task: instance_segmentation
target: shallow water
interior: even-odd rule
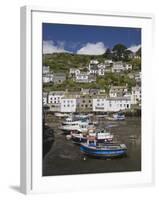
[[[111,133],[114,135],[115,139],[119,140],[127,146],[128,150],[126,157],[110,159],[99,159],[87,157],[85,161],[82,156],[78,145],[74,144],[70,141],[66,140],[65,136],[58,128],[61,122],[62,121],[52,116],[48,122],[48,125],[54,128],[55,134],[55,140],[50,150],[44,158],[43,161],[43,176],[60,175],[80,174],[91,173],[117,172],[136,171],[141,171],[141,118],[137,117],[132,117],[128,118],[124,121],[119,122],[117,121],[108,121],[104,119],[100,119],[99,128],[103,128],[109,126],[107,125],[112,125],[112,128],[110,128]]]

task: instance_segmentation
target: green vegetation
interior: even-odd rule
[[[141,71],[141,59],[139,58],[135,58],[130,61],[129,60],[130,65],[131,63],[133,67],[133,71]]]
[[[90,60],[96,58],[94,59],[98,59],[99,62],[103,62],[104,60],[104,59],[103,55],[96,56],[84,55],[73,54],[65,53],[54,53],[52,54],[47,54],[43,55],[43,65],[48,65],[49,67],[50,65],[51,71],[58,72],[63,72],[67,73],[68,72],[70,68],[80,68],[84,70],[85,71],[86,66],[88,66]]]
[[[43,87],[44,91],[48,91],[55,90],[55,91],[68,89],[70,91],[80,91],[81,88],[89,89],[90,88],[95,88],[105,89],[107,93],[108,92],[111,85],[117,86],[120,85],[122,86],[127,85],[129,89],[133,86],[137,85],[136,84],[135,80],[130,78],[129,77],[128,72],[129,74],[129,71],[121,73],[106,73],[105,76],[97,76],[96,78],[96,82],[88,83],[77,83],[70,78],[69,76],[69,72],[70,68],[76,68],[83,72],[87,72],[88,70],[87,66],[88,67],[90,60],[95,59],[96,59],[101,63],[105,61],[105,59],[111,59],[114,61],[121,61],[126,62],[132,64],[133,68],[130,72],[131,72],[132,75],[133,74],[141,70],[141,48],[136,52],[137,58],[132,58],[131,56],[133,53],[129,50],[122,44],[118,44],[114,46],[112,50],[111,49],[107,49],[105,53],[102,55],[93,56],[91,55],[83,55],[64,53],[59,53],[47,54],[43,55],[43,65],[47,65],[50,66],[50,70],[54,72],[62,72],[66,73],[66,81],[65,81],[61,84],[55,85],[52,83],[47,84],[43,84]]]
[[[101,76],[96,78],[96,82],[88,83],[77,83],[71,79],[68,79],[61,84],[55,85],[51,83],[47,84],[44,84],[43,87],[44,91],[47,91],[45,92],[52,90],[56,91],[60,90],[64,90],[68,89],[70,91],[79,91],[82,89],[80,88],[89,89],[105,89],[106,93],[108,93],[109,89],[109,88],[111,85],[118,86],[118,85],[123,86],[127,85],[129,89],[133,86],[137,85],[134,79],[130,79],[126,73],[118,74],[120,73],[107,73],[106,75],[101,77]]]

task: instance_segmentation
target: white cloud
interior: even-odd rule
[[[141,44],[137,45],[133,45],[128,48],[128,50],[129,50],[135,53],[141,46]]]
[[[59,41],[58,41],[56,46],[54,42],[54,41],[50,40],[46,41],[43,41],[43,53],[45,54],[54,53],[69,52],[64,49],[65,42]]]
[[[98,55],[103,54],[106,50],[106,48],[103,42],[99,42],[95,43],[88,43],[76,52],[78,53],[76,54],[80,54],[93,55]]]

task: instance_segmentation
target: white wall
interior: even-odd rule
[[[57,95],[59,94],[55,95],[49,94],[48,97],[48,101],[49,105],[50,103],[54,104],[58,104],[61,103],[61,98],[65,95]]]
[[[57,199],[61,200],[66,199],[72,200],[77,199],[107,199],[116,200],[114,199],[122,200],[127,199],[131,200],[138,199],[145,199],[143,200],[151,199],[153,200],[158,199],[159,183],[159,147],[158,143],[159,139],[159,134],[157,134],[155,138],[156,144],[156,158],[157,160],[155,166],[157,170],[156,175],[156,186],[151,187],[127,188],[122,188],[98,190],[95,189],[92,191],[77,193],[71,193],[48,195],[30,195],[27,197],[19,193],[19,162],[19,146],[20,135],[19,126],[20,116],[19,112],[20,98],[19,90],[20,84],[20,76],[19,78],[20,70],[19,62],[20,56],[20,37],[19,20],[20,22],[19,6],[27,4],[48,6],[53,7],[66,8],[70,9],[73,8],[101,10],[116,11],[145,12],[154,13],[156,16],[156,26],[154,34],[157,36],[155,40],[155,62],[154,66],[149,66],[154,68],[154,91],[158,91],[159,80],[158,77],[159,71],[157,59],[159,40],[159,9],[158,0],[135,0],[131,1],[127,0],[113,0],[109,1],[103,0],[54,0],[5,0],[1,0],[0,15],[0,22],[1,26],[0,37],[0,44],[1,66],[6,66],[1,68],[0,91],[4,98],[0,98],[1,112],[1,131],[0,150],[1,154],[0,177],[0,199],[25,200],[46,200]],[[12,106],[7,108],[5,105],[10,105],[10,96],[12,96]],[[159,126],[157,122],[154,128],[159,133]],[[157,102],[159,102],[159,93],[155,93]],[[3,75],[6,73],[10,81],[6,83],[6,76]],[[159,104],[156,103],[156,110],[159,110]],[[154,112],[154,118],[159,117],[156,111],[156,115]],[[154,119],[155,122],[159,121]]]
[[[93,99],[93,111],[102,112],[117,112],[121,110],[123,110],[130,108],[131,104],[130,106],[130,100],[115,100],[99,99]],[[127,107],[128,104],[128,108]]]
[[[65,113],[71,112],[75,112],[76,110],[76,99],[68,99],[64,98],[66,99],[61,99],[61,112],[67,112]]]

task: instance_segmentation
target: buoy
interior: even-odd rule
[[[86,159],[85,155],[83,158],[84,162]]]

